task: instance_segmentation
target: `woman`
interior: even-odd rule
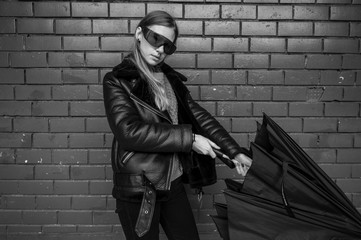
[[[184,76],[174,70],[163,61],[177,49],[175,45],[178,35],[178,29],[175,21],[168,13],[161,11],[156,11],[150,13],[141,20],[135,31],[135,46],[133,52],[111,71],[105,75],[103,84],[105,108],[109,124],[114,135],[114,139],[112,147],[112,165],[114,173],[114,182],[113,195],[117,201],[117,210],[125,235],[127,239],[159,239],[159,222],[169,239],[199,239],[195,222],[182,181],[190,181],[188,175],[194,159],[205,159],[211,170],[216,156],[214,149],[220,150],[230,157],[236,163],[238,172],[244,175],[251,164],[251,159],[244,155],[247,151],[239,146],[219,123],[205,110],[192,100],[188,90],[182,82],[186,80]],[[200,175],[193,178],[204,185],[214,183],[217,179],[206,179]]]

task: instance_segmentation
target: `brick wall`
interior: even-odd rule
[[[361,25],[361,0],[190,0],[148,1],[130,2],[38,1],[0,1],[0,239],[100,239],[124,239],[117,217],[114,213],[115,202],[111,196],[112,178],[109,151],[112,136],[105,118],[102,99],[102,77],[125,56],[132,43],[135,26],[145,13],[158,9],[166,10],[178,19],[181,33],[177,53],[166,61],[189,78],[187,85],[195,98],[219,120],[241,145],[246,146],[255,138],[256,120],[261,120],[262,112],[266,112],[288,132],[336,182],[361,211],[361,60],[360,47]],[[206,188],[203,204],[199,207],[196,196],[188,191],[202,239],[220,239],[208,214],[214,213],[212,202],[222,200],[223,178],[240,178],[235,172],[219,163],[217,169],[220,182]]]

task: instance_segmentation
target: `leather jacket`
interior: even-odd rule
[[[161,69],[169,80],[177,98],[179,125],[173,125],[169,115],[166,111],[160,111],[155,104],[146,82],[132,61],[127,57],[123,61],[104,77],[103,84],[104,101],[107,119],[114,136],[112,147],[112,166],[114,174],[114,181],[113,196],[118,199],[136,201],[141,200],[138,192],[145,192],[144,175],[156,190],[169,190],[173,159],[177,153],[183,168],[187,172],[192,154],[197,154],[192,151],[192,133],[200,134],[208,138],[220,146],[222,151],[231,158],[244,151],[218,122],[204,109],[192,99],[189,91],[183,83],[187,78],[163,62]],[[208,163],[214,164],[213,160]]]

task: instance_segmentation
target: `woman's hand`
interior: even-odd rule
[[[245,176],[247,173],[252,164],[252,159],[245,155],[241,153],[237,155],[236,155],[234,159],[231,160],[233,161],[236,166],[237,172],[243,176]]]
[[[217,157],[212,148],[219,149],[221,148],[213,142],[207,138],[206,138],[201,135],[195,134],[195,138],[193,143],[192,148],[195,152],[200,153],[198,154],[208,155],[213,158]]]

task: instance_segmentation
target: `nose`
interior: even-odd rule
[[[163,52],[164,54],[164,45],[162,45],[156,49],[157,52],[162,54]]]

